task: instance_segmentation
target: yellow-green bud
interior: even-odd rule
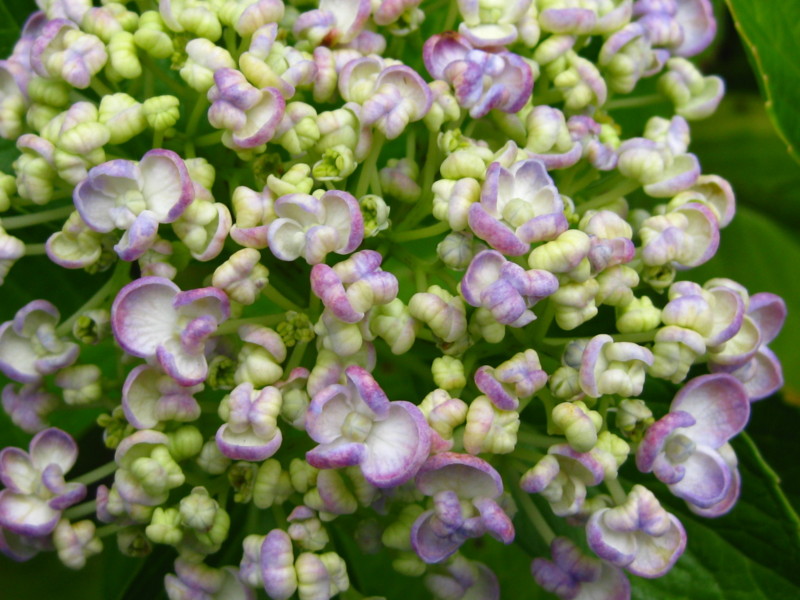
[[[597,434],[603,423],[602,416],[597,411],[589,410],[583,401],[561,403],[552,409],[552,421],[558,432],[563,433],[571,447],[578,452],[588,452],[597,444]]]
[[[143,104],[144,115],[150,127],[156,131],[165,131],[176,124],[180,116],[179,108],[180,102],[177,97],[169,95],[164,95],[147,99]]]
[[[319,470],[311,466],[304,460],[295,458],[290,462],[289,473],[292,486],[297,492],[305,494],[312,486],[316,485],[316,481]]]
[[[67,105],[69,101],[70,86],[66,82],[41,78],[42,77],[32,77],[28,84],[28,94],[31,102],[43,104],[54,107],[62,107]]]
[[[192,425],[184,425],[178,429],[167,434],[169,451],[176,461],[182,461],[200,454],[203,447],[203,440],[202,435],[198,429]]]
[[[170,545],[177,545],[183,539],[183,532],[181,528],[181,515],[178,509],[157,507],[154,511],[152,517],[151,522],[145,529],[146,536],[154,543]]]
[[[426,572],[427,566],[414,552],[404,552],[392,561],[392,566],[394,570],[403,575],[410,577],[419,577]]]
[[[142,74],[142,67],[137,55],[136,46],[134,42],[133,34],[126,31],[121,31],[113,35],[108,45],[108,51],[112,68],[124,78],[129,79],[134,79],[138,77]]]
[[[225,472],[232,461],[221,453],[214,439],[213,438],[204,444],[197,459],[198,465],[205,471],[213,475],[218,475]]]
[[[311,167],[304,163],[299,163],[290,167],[282,176],[278,177],[273,174],[268,175],[266,181],[267,188],[277,197],[294,193],[309,194],[313,188],[314,184],[314,179],[310,177],[311,171]]]
[[[274,504],[279,504],[285,501],[293,491],[292,484],[289,474],[281,468],[280,463],[275,459],[269,459],[260,465],[257,472],[254,484],[253,493],[253,502],[258,508],[263,509],[268,508]]]
[[[635,298],[626,306],[617,308],[616,325],[618,330],[622,333],[638,333],[652,330],[659,326],[661,319],[661,310],[654,306],[652,300],[646,296],[639,298]]]
[[[142,105],[126,93],[118,93],[102,97],[99,109],[98,120],[107,126],[110,132],[109,143],[114,144],[124,143],[145,130],[147,123],[144,114]]]
[[[466,380],[463,363],[457,358],[450,356],[443,356],[435,358],[431,368],[434,382],[438,387],[448,391],[458,390],[466,386]]]
[[[169,58],[175,50],[172,40],[158,11],[145,11],[140,17],[137,31],[134,34],[134,41],[137,46],[142,49],[154,58],[159,59]]]

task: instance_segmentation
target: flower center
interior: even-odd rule
[[[672,463],[684,463],[695,450],[695,446],[694,442],[683,434],[674,434],[667,442],[665,448],[666,455]]]
[[[359,442],[365,441],[372,427],[372,421],[366,416],[357,412],[351,412],[346,418],[342,430],[343,435],[347,438],[354,441]]]

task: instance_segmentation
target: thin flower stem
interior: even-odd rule
[[[625,108],[642,107],[667,101],[666,98],[660,94],[651,94],[649,95],[623,98],[607,102],[604,108],[607,110],[613,110]]]
[[[100,538],[107,537],[116,533],[128,526],[129,525],[124,525],[113,523],[100,528],[96,530],[96,537]]]
[[[456,21],[459,15],[458,4],[457,0],[450,0],[448,12],[444,21],[442,31],[449,31],[453,30]]]
[[[533,431],[521,429],[517,433],[518,440],[522,442],[538,448],[548,448],[553,445],[566,442],[564,438],[544,435]]]
[[[206,96],[199,94],[196,102],[189,116],[187,124],[186,135],[189,139],[193,138],[196,133],[199,124],[205,110],[209,104]]]
[[[361,170],[355,190],[355,196],[358,200],[366,194],[372,177],[372,173],[376,168],[378,159],[385,139],[382,133],[376,131],[373,138],[370,152],[364,161],[361,166]]]
[[[199,137],[194,140],[194,145],[197,147],[202,147],[214,145],[220,143],[222,139],[223,133],[222,131],[214,131]]]
[[[25,252],[24,256],[33,256],[42,255],[46,254],[46,246],[43,242],[38,244],[25,244]]]
[[[657,329],[648,331],[624,334],[610,334],[614,342],[626,342],[641,343],[653,341],[658,331]],[[576,337],[554,337],[550,338],[544,338],[542,341],[543,344],[551,346],[562,346],[577,339]]]
[[[278,306],[288,311],[304,312],[303,310],[282,294],[272,285],[268,285],[262,290],[262,294],[268,299]]]
[[[8,217],[2,219],[2,227],[7,231],[19,229],[52,221],[67,217],[76,209],[71,203],[70,205],[30,214]]]
[[[124,261],[119,260],[111,277],[88,301],[66,320],[58,326],[56,331],[58,335],[64,335],[70,331],[74,323],[84,312],[100,306],[108,297],[116,294],[130,278],[130,264]]]
[[[117,465],[115,461],[111,461],[72,480],[77,483],[81,483],[85,485],[89,485],[106,477],[112,473],[117,469]]]
[[[285,313],[280,313],[264,316],[243,318],[227,321],[221,324],[216,330],[216,334],[220,335],[224,335],[236,332],[242,326],[252,324],[261,325],[270,327],[279,324],[285,320]]]
[[[599,208],[614,200],[624,196],[641,187],[641,183],[635,180],[626,178],[622,178],[622,180],[607,191],[595,196],[590,200],[579,204],[576,208],[576,212],[581,215],[591,209]]]
[[[178,82],[173,79],[162,69],[159,66],[154,59],[145,53],[143,53],[143,67],[145,67],[145,74],[153,74],[163,83],[169,88],[172,93],[182,100],[187,90],[181,86]],[[150,94],[145,97],[145,99],[151,98],[154,94],[151,88]]]
[[[437,141],[437,136],[430,134],[428,148],[425,157],[425,164],[422,175],[422,185],[421,183],[422,194],[416,204],[397,229],[397,231],[411,230],[423,219],[429,214],[432,200],[432,189],[433,181],[439,169],[440,163],[440,152]]]
[[[627,499],[627,494],[624,490],[618,479],[614,478],[606,478],[605,483],[606,487],[609,491],[614,501],[617,505],[621,505],[625,503]]]
[[[63,513],[63,517],[71,521],[79,519],[86,516],[94,514],[96,511],[96,500],[92,500],[72,507],[68,509]]]
[[[435,224],[419,229],[400,232],[391,236],[394,242],[405,242],[437,236],[450,230],[450,224],[446,221],[442,221]]]
[[[114,92],[107,86],[98,79],[99,78],[93,77],[90,83],[91,89],[97,93],[101,97],[108,95],[112,95]]]
[[[515,499],[520,507],[547,545],[551,544],[556,535],[532,500],[528,494],[524,492],[515,494]]]
[[[302,360],[309,343],[307,342],[303,342],[296,344],[284,369],[284,377],[288,377],[292,370],[299,366]]]

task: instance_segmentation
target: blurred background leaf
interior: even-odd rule
[[[798,60],[798,40],[800,36],[800,2],[782,2],[755,0],[726,0],[737,28],[746,46],[753,65],[759,76],[759,83],[766,100],[766,107],[789,151],[795,159],[800,161],[800,87],[800,64]]]

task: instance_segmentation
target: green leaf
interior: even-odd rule
[[[19,36],[20,31],[20,27],[9,8],[4,0],[0,2],[0,57],[4,58],[10,55],[14,45]]]
[[[800,35],[800,2],[771,2],[760,0],[727,0],[736,26],[748,50],[752,62],[759,75],[760,83],[766,99],[766,107],[789,152],[796,160],[800,161],[800,89],[796,84],[800,77],[800,63],[796,60],[800,50],[798,43]]]

